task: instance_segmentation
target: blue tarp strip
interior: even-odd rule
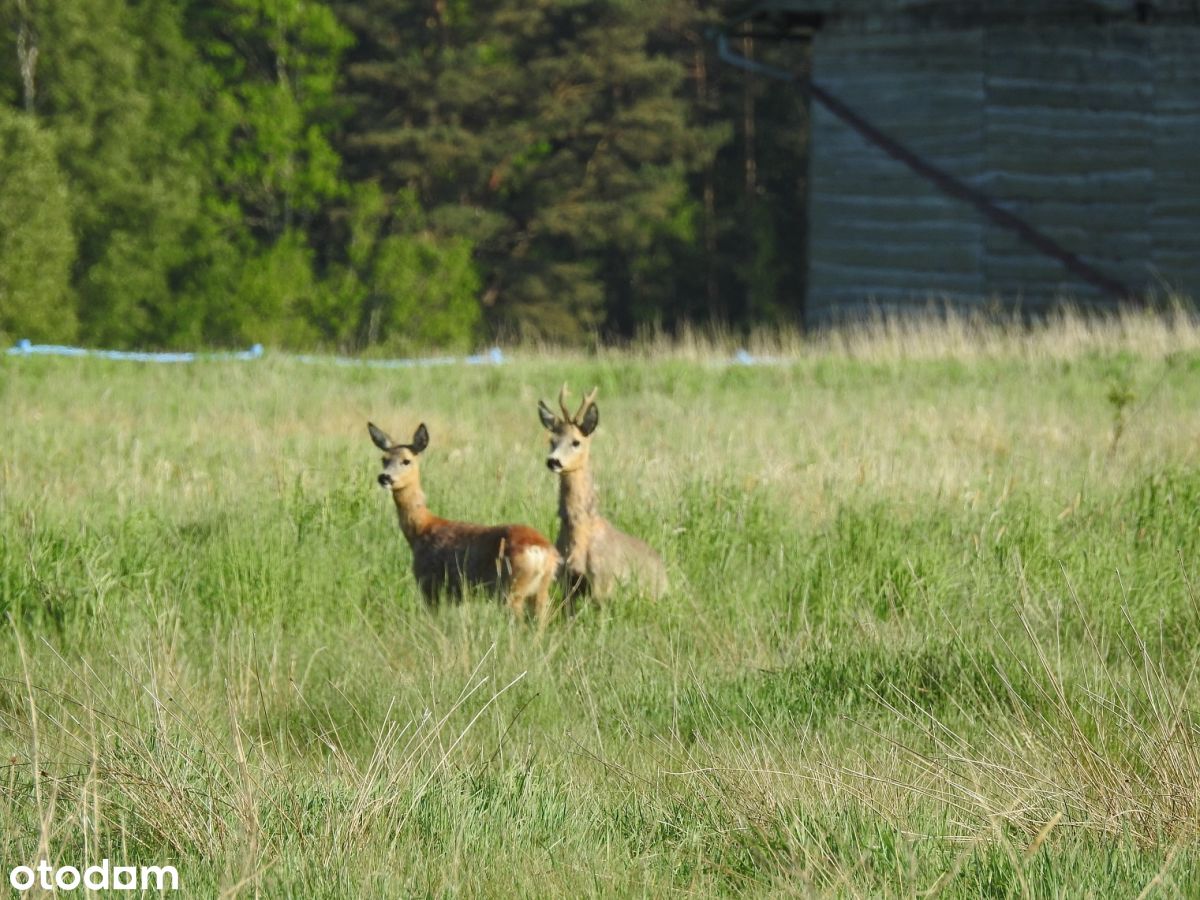
[[[265,353],[261,344],[255,344],[247,351],[226,353],[163,352],[165,353],[92,349],[59,345],[34,344],[26,339],[7,350],[7,355],[26,356],[43,355],[77,357],[90,357],[126,361],[157,363],[188,363],[200,360],[256,360],[264,357]],[[505,361],[502,351],[495,347],[484,353],[465,357],[449,357],[394,359],[361,359],[333,356],[299,355],[285,357],[303,363],[392,368],[460,364],[500,364]]]
[[[395,359],[364,359],[330,356],[296,355],[288,358],[302,363],[331,364],[345,366],[363,366],[373,368],[400,368],[460,364],[472,365],[489,364],[503,364],[504,356],[500,348],[494,347],[485,353],[464,357],[446,357]]]
[[[200,360],[256,360],[265,356],[262,344],[255,344],[246,351],[225,353],[168,352],[164,353],[92,349],[68,346],[34,344],[26,338],[7,350],[8,355],[24,356],[43,355],[78,357],[92,357],[114,360],[159,363],[188,363]],[[484,353],[463,357],[447,357],[388,359],[365,359],[335,356],[307,355],[287,355],[287,359],[308,364],[329,364],[343,366],[359,366],[386,369],[461,364],[472,365],[490,364],[495,366],[505,362],[504,355],[500,348],[494,347]],[[737,365],[764,365],[779,364],[786,361],[772,357],[755,357],[743,348],[734,352],[731,362]]]
[[[34,344],[26,338],[7,350],[7,355],[45,355],[79,357],[83,356],[116,360],[161,363],[182,363],[193,362],[199,359],[219,359],[252,360],[262,357],[265,352],[261,344],[255,344],[247,351],[228,353],[213,353],[169,352],[164,353],[92,349],[58,345],[48,345]]]

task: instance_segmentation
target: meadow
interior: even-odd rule
[[[1200,328],[1186,319],[1128,317],[1101,322],[1068,317],[1029,330],[960,321],[868,328],[812,339],[760,334],[749,348],[771,365],[731,365],[732,339],[709,335],[577,353],[518,347],[504,365],[393,370],[302,364],[286,357],[159,367],[90,359],[0,358],[0,869],[45,860],[78,867],[101,858],[178,867],[184,897],[574,896],[1120,897],[1200,895],[1200,736],[1195,715],[1200,598]],[[567,379],[576,393],[598,384],[600,421],[592,452],[605,513],[663,551],[674,585],[661,601],[627,592],[538,633],[483,596],[430,613],[420,601],[365,421],[406,436],[423,420],[432,436],[421,473],[432,510],[450,518],[528,522],[553,537],[557,496],[535,407]]]

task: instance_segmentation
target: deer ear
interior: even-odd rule
[[[538,405],[538,412],[540,420],[546,430],[553,430],[558,423],[558,419],[554,414],[546,405],[544,402],[539,400]]]
[[[372,441],[380,450],[387,451],[391,449],[392,445],[392,441],[388,435],[371,422],[368,422],[368,428]]]
[[[411,447],[415,454],[420,454],[426,449],[429,443],[429,437],[428,430],[423,422],[418,427],[414,434]]]
[[[590,435],[597,427],[599,418],[598,407],[593,403],[588,406],[578,426],[581,432],[585,437]]]

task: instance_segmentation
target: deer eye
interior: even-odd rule
[[[401,462],[403,466],[408,466],[411,464],[412,460],[410,459],[405,459]]]
[[[578,447],[581,445],[581,441],[579,439],[575,439],[571,442],[573,447]]]

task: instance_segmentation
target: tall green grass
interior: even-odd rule
[[[524,350],[503,367],[384,370],[301,365],[285,358],[167,368],[79,359],[0,359],[0,613],[0,869],[38,861],[80,866],[107,856],[134,864],[177,864],[186,896],[494,896],[715,894],[885,896],[1176,896],[1194,893],[1200,776],[1195,644],[1200,622],[1200,333],[1186,321],[1133,318],[1097,323],[1067,317],[1030,331],[959,322],[837,333],[815,341],[765,334],[752,347],[778,364],[751,368],[728,365],[729,338],[697,335],[584,355]],[[538,634],[483,597],[430,614],[420,602],[364,423],[370,418],[401,435],[426,421],[433,439],[422,472],[432,508],[452,518],[528,522],[553,535],[556,498],[534,405],[563,382],[600,388],[595,463],[606,513],[663,551],[676,587],[662,602],[627,594]]]

